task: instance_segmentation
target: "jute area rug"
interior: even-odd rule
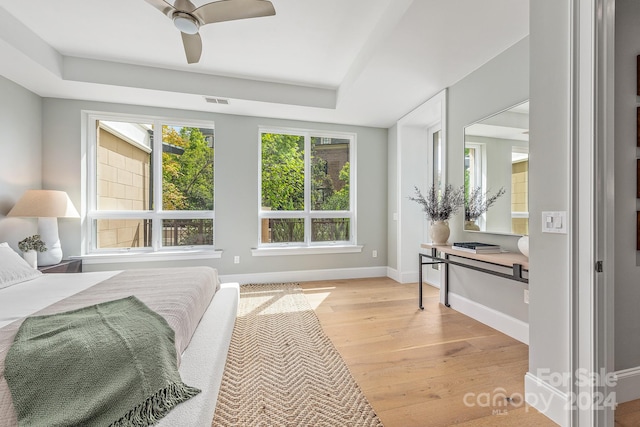
[[[383,426],[358,386],[338,352],[323,331],[318,319],[299,286],[294,284],[241,285],[238,317],[234,329],[212,426],[218,427],[285,426],[333,426],[338,427]]]

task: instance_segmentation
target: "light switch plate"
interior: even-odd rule
[[[566,211],[556,211],[552,212],[546,211],[542,213],[542,232],[546,233],[567,234],[567,215]]]

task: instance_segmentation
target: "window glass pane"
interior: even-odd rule
[[[312,229],[312,241],[315,242],[340,241],[350,241],[350,220],[347,218],[326,218],[318,219],[314,218],[311,223]]]
[[[88,150],[88,167],[96,173],[90,177],[88,216],[92,226],[90,251],[94,249],[144,248],[155,250],[164,246],[176,246],[213,245],[214,220],[210,217],[206,219],[191,219],[195,216],[202,218],[206,216],[191,214],[179,216],[190,218],[177,221],[170,221],[165,211],[214,211],[214,125],[206,123],[189,125],[178,120],[167,123],[149,118],[127,117],[103,120],[90,115],[88,122],[92,124],[96,144],[93,150]],[[152,233],[152,220],[157,230]]]
[[[350,206],[349,191],[350,184],[349,139],[317,137],[311,137],[311,196],[312,210],[349,210]]]
[[[441,131],[433,132],[433,182],[436,187],[440,192],[443,187],[442,176],[442,164],[441,141]]]
[[[162,242],[163,246],[184,246],[207,245],[213,245],[213,219],[164,219],[162,222]]]
[[[151,247],[151,220],[139,219],[109,219],[107,220],[95,220],[96,240],[96,246],[99,249],[114,248],[126,248]]]
[[[151,209],[153,201],[152,196],[151,160],[152,146],[151,140],[152,128],[150,124],[110,121],[98,121],[97,134],[96,160],[97,186],[96,201],[98,210],[118,210],[139,211]]]
[[[264,219],[262,219],[262,226],[261,243],[279,243],[300,242],[304,242],[304,218],[268,219]]]
[[[303,135],[292,135],[287,132],[268,132],[262,131],[261,136],[261,202],[260,244],[290,243],[307,245],[313,242],[351,241],[351,218],[330,219],[326,218],[317,219],[319,212],[326,211],[351,211],[350,200],[351,196],[350,163],[352,137],[348,135],[336,136],[319,136],[320,132],[299,132]],[[295,219],[292,215],[268,214],[264,213],[283,211],[295,212]]]
[[[465,148],[464,153],[464,181],[465,191],[467,192],[471,191],[469,190],[473,185],[472,172],[474,153],[473,149],[469,148]]]
[[[514,159],[512,165],[511,199],[512,221],[512,232],[516,234],[529,235],[528,222],[528,213],[529,209],[528,202],[528,175],[529,165],[528,156],[514,153],[513,155]]]
[[[297,211],[304,210],[304,136],[264,133],[261,138],[262,168],[262,210],[285,211]]]
[[[481,172],[480,167],[479,149],[475,148],[465,148],[464,169],[464,181],[465,191],[468,196],[473,188],[482,187],[482,183],[480,177]]]
[[[168,125],[162,125],[162,178],[163,210],[213,210],[214,198],[214,129]]]

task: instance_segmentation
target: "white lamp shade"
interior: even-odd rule
[[[11,217],[43,217],[66,218],[78,218],[79,214],[66,192],[54,190],[27,190],[7,215]]]

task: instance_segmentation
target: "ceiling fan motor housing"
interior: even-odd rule
[[[197,34],[200,26],[198,19],[188,13],[179,11],[175,11],[172,16],[173,21],[175,26],[180,31],[187,34]]]

